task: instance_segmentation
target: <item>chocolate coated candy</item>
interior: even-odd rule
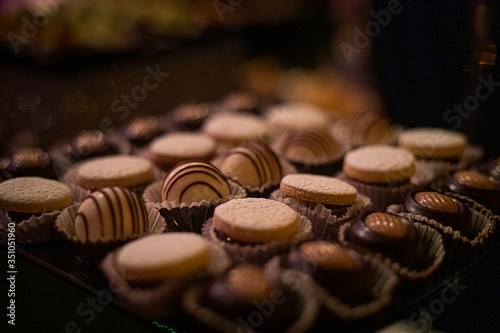
[[[413,268],[421,268],[424,264],[424,256],[419,246],[419,241],[420,235],[412,222],[400,216],[381,211],[373,210],[365,210],[353,221],[349,230],[347,237],[348,241],[373,251],[378,252],[406,266]]]
[[[429,191],[412,191],[407,194],[404,203],[404,207],[406,211],[417,215],[421,215],[431,219],[433,219],[445,226],[450,226],[455,230],[460,231],[462,235],[469,237],[475,233],[471,221],[471,213],[469,208],[465,206],[465,204],[457,199],[437,192]]]

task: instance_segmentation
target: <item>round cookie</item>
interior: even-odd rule
[[[93,190],[108,187],[118,186],[127,187],[131,187],[148,183],[154,178],[153,164],[145,158],[137,156],[123,155],[113,155],[109,156],[96,158],[84,162],[77,168],[77,180],[80,186]]]
[[[452,159],[461,157],[468,142],[468,137],[464,134],[460,132],[441,128],[421,127],[419,128],[414,128],[402,131],[399,135],[398,140],[398,146],[408,150],[415,154],[418,157],[430,159]]]
[[[231,194],[230,186],[225,175],[217,168],[208,162],[200,161],[187,161],[178,164],[172,168],[165,178],[162,187],[162,201],[176,201],[189,204],[195,202],[206,200],[224,198]]]
[[[349,184],[337,178],[319,175],[307,174],[291,174],[286,176],[281,180],[280,189],[284,194],[306,201],[315,202],[332,205],[339,205],[344,206],[353,204],[356,202],[357,194],[356,188]]]
[[[258,116],[250,114],[236,113],[232,113],[230,114],[223,114],[207,119],[203,127],[203,132],[213,137],[219,142],[227,144],[236,145],[246,141],[264,141],[268,140],[270,136],[270,132],[266,122],[264,119]]]
[[[267,183],[276,184],[280,182],[282,175],[282,171],[280,163],[273,151],[263,144],[252,142],[247,143],[229,150],[220,167],[221,171],[230,178],[239,182],[242,186],[254,188],[262,186]]]
[[[270,109],[266,116],[267,121],[272,129],[278,131],[282,131],[295,130],[305,128],[313,128],[322,127],[329,122],[329,118],[326,113],[310,104],[304,103],[296,102],[294,103],[288,103],[283,105],[279,105]]]
[[[284,203],[268,199],[260,198],[245,198],[243,199],[234,199],[220,205],[215,208],[213,220],[213,225],[215,229],[222,232],[235,241],[247,243],[263,243],[275,240],[287,239],[297,233],[298,229],[298,213]]]
[[[64,209],[73,203],[71,190],[68,186],[58,181],[39,177],[19,177],[0,182],[0,208],[6,211],[10,211],[22,213],[36,214],[41,213]]]
[[[163,169],[167,171],[171,166],[186,160],[196,159],[205,160],[210,160],[214,156],[216,148],[216,141],[211,137],[203,133],[187,132],[178,132],[174,133],[170,133],[157,138],[150,143],[149,152],[152,160]]]
[[[415,172],[415,162],[413,154],[401,148],[394,147],[387,145],[371,145],[358,148],[348,152],[344,157],[343,170],[346,175],[357,180],[368,183],[386,183],[405,180],[409,179]]]
[[[110,187],[93,191],[84,201],[78,210],[75,220],[75,227],[76,237],[83,243],[100,241],[121,240],[141,235],[147,232],[148,228],[148,215],[145,207],[142,201],[138,198],[136,194],[124,188],[118,187]]]
[[[148,235],[128,243],[119,249],[115,258],[115,263],[117,271],[123,276],[132,279],[131,281],[138,284],[145,283],[151,283],[171,278],[178,279],[191,274],[195,274],[208,266],[210,259],[210,249],[207,241],[201,236],[194,233],[184,232],[170,232],[172,233],[154,234]]]

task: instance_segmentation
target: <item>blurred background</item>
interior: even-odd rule
[[[500,81],[496,48],[499,36],[499,2],[494,0],[392,1],[362,0],[281,1],[163,0],[96,1],[66,0],[1,0],[0,5],[0,135],[3,152],[20,142],[46,147],[54,142],[67,140],[81,130],[100,129],[108,132],[122,127],[135,115],[164,115],[182,104],[217,101],[234,92],[249,91],[266,101],[302,101],[314,104],[340,120],[359,112],[373,112],[404,126],[435,126],[451,128],[466,132],[472,141],[485,147],[486,156],[499,153],[499,95]],[[145,81],[146,75],[154,75],[151,81]]]

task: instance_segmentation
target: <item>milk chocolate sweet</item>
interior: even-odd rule
[[[446,176],[441,183],[442,188],[443,190],[459,194],[473,199],[482,204],[487,208],[495,212],[500,211],[500,185],[494,178],[473,170],[461,170],[450,173]]]
[[[372,210],[365,210],[353,221],[347,235],[347,240],[351,243],[389,257],[393,260],[413,269],[418,269],[424,266],[424,255],[419,247],[419,240],[420,236],[417,230],[411,221],[400,216],[382,211]]]
[[[52,179],[57,179],[57,175],[49,153],[40,148],[34,147],[19,147],[13,149],[11,156],[3,161],[2,163],[5,170],[14,177],[40,177]]]
[[[68,186],[58,181],[39,177],[18,177],[4,181],[0,183],[0,209],[8,212],[13,221],[20,222],[29,218],[32,216],[63,209],[73,204],[72,193]]]
[[[162,170],[167,171],[178,163],[188,160],[195,159],[209,161],[215,154],[217,142],[211,137],[205,134],[197,132],[173,132],[161,136],[152,141],[149,147],[149,153],[152,161]]]
[[[118,187],[110,187],[99,190],[96,190],[86,198],[78,210],[75,220],[75,226],[76,236],[81,243],[89,243],[123,240],[145,234],[148,230],[148,215],[145,206],[136,194],[124,188]]]
[[[295,321],[299,314],[300,310],[299,296],[278,279],[266,276],[264,270],[258,266],[249,264],[239,264],[232,269],[220,279],[211,284],[207,292],[206,299],[207,306],[211,309],[230,320],[240,323],[241,318],[249,318],[252,312],[257,311],[258,307],[264,304],[271,304],[274,309],[260,319],[257,327],[253,327],[260,332],[275,332],[282,331]]]
[[[77,162],[85,159],[90,158],[119,153],[119,149],[109,141],[107,136],[102,132],[98,130],[94,130],[90,131],[83,131],[77,134],[69,144],[65,147],[69,158],[73,162]]]
[[[220,239],[230,243],[247,244],[260,244],[276,240],[287,240],[297,233],[299,229],[298,213],[284,203],[268,199],[260,198],[246,198],[242,199],[234,199],[217,206],[214,211],[213,224],[215,231]]]
[[[326,289],[334,296],[338,297],[344,302],[354,305],[366,302],[373,298],[370,287],[370,278],[367,266],[363,259],[362,255],[341,245],[325,241],[310,241],[301,244],[297,249],[291,252],[288,258],[291,266],[296,269],[311,272],[315,281]]]
[[[173,232],[171,233],[155,234],[147,235],[132,241],[126,244],[117,250],[114,263],[117,271],[124,277],[128,279],[131,284],[138,285],[146,285],[161,281],[170,280],[178,281],[200,273],[207,269],[211,257],[209,243],[201,236],[193,233],[185,232]]]
[[[326,162],[332,161],[339,153],[340,149],[337,143],[330,134],[327,129],[320,127],[316,127],[312,128],[306,128],[290,131],[286,136],[281,145],[280,150],[286,158],[292,161],[297,162],[311,163]]]
[[[182,130],[195,130],[199,129],[209,114],[210,112],[208,105],[204,103],[186,103],[178,106],[171,112],[170,119],[172,123],[177,129]]]
[[[132,119],[123,130],[123,135],[134,145],[140,147],[147,145],[149,142],[161,133],[161,131],[158,126],[158,118],[154,116],[140,116]]]
[[[418,158],[436,160],[436,159],[445,160],[458,161],[463,154],[465,148],[468,142],[468,137],[464,134],[460,132],[448,129],[427,127],[420,127],[405,130],[400,133],[398,137],[398,146],[407,150],[415,154]]]
[[[255,142],[249,142],[229,150],[221,164],[220,169],[225,175],[241,184],[244,187],[255,188],[260,187],[266,184],[275,185],[279,183],[282,177],[282,169],[279,161],[277,157],[266,145]]]
[[[407,194],[404,203],[404,209],[410,213],[427,217],[427,218],[435,220],[443,225],[452,227],[452,229],[460,231],[461,234],[467,237],[471,237],[474,233],[474,229],[471,222],[471,211],[465,204],[456,198],[434,191],[412,191]]]
[[[165,178],[162,187],[162,201],[176,201],[188,204],[205,200],[224,198],[231,194],[230,186],[226,177],[218,168],[208,162],[200,161],[186,161],[178,164],[172,168]]]

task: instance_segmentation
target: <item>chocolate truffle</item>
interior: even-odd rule
[[[102,241],[107,241],[122,240],[141,235],[148,231],[148,215],[145,206],[136,194],[124,188],[118,187],[110,187],[99,190],[96,190],[86,198],[78,210],[75,220],[75,226],[76,236],[82,243]]]
[[[423,254],[419,246],[419,234],[412,222],[407,219],[400,216],[382,211],[372,210],[365,210],[353,221],[347,235],[347,240],[352,243],[372,251],[378,252],[385,256],[389,257],[393,260],[413,269],[418,269],[424,266]]]
[[[162,188],[162,201],[176,201],[189,204],[195,202],[206,200],[224,198],[231,194],[230,186],[226,177],[218,168],[207,162],[201,161],[188,161],[180,163],[173,167],[165,177]]]
[[[500,211],[500,186],[494,179],[476,171],[470,170],[460,170],[448,174],[443,180],[441,184],[443,190],[459,194],[473,199],[482,204],[487,208],[490,209],[496,213]]]
[[[253,142],[249,142],[240,146],[230,149],[222,162],[220,169],[225,175],[241,184],[244,187],[254,188],[263,186],[265,184],[272,184],[276,185],[280,182],[282,175],[282,171],[280,163],[277,157],[266,145]]]
[[[433,219],[445,226],[449,226],[458,231],[463,235],[467,237],[472,237],[474,230],[471,221],[471,211],[465,204],[456,198],[438,192],[430,191],[412,191],[407,194],[404,203],[404,209],[410,213],[424,216],[430,219]]]
[[[65,149],[66,149],[69,159],[73,162],[77,162],[89,158],[119,153],[119,149],[109,141],[108,137],[98,130],[93,130],[91,131],[83,131],[76,135],[70,143]]]
[[[57,175],[53,164],[48,152],[47,152],[40,148],[32,147],[20,147],[15,149],[14,148],[10,157],[3,161],[5,170],[10,173],[14,177],[40,177],[52,179],[57,179]]]
[[[170,117],[171,123],[175,126],[180,130],[195,130],[199,128],[203,123],[209,114],[209,108],[207,104],[203,103],[189,103],[180,105],[173,110],[172,111]]]
[[[281,331],[289,326],[296,318],[299,314],[300,309],[299,296],[278,279],[273,279],[265,275],[264,270],[258,266],[247,264],[241,264],[236,266],[220,279],[211,284],[207,292],[207,303],[208,307],[225,317],[229,319],[240,323],[241,319],[245,320],[252,312],[259,311],[259,308],[268,311],[262,316],[263,320],[259,322],[259,326],[252,329],[265,332],[274,332]],[[267,310],[272,306],[273,310]]]
[[[315,127],[313,128],[306,128],[290,131],[286,136],[281,145],[280,149],[286,158],[294,162],[314,163],[329,162],[333,160],[339,153],[340,149],[337,143],[330,134],[327,129],[319,127]]]
[[[324,241],[311,241],[302,244],[295,250],[290,253],[289,258],[289,262],[293,268],[311,273],[315,281],[327,289],[331,294],[352,305],[363,303],[369,301],[373,296],[371,292],[367,266],[361,254],[340,245]]]
[[[123,130],[123,135],[134,145],[140,147],[147,145],[150,141],[161,133],[161,131],[158,126],[158,121],[157,117],[153,116],[140,116],[142,117],[137,117],[131,120],[128,124]]]

